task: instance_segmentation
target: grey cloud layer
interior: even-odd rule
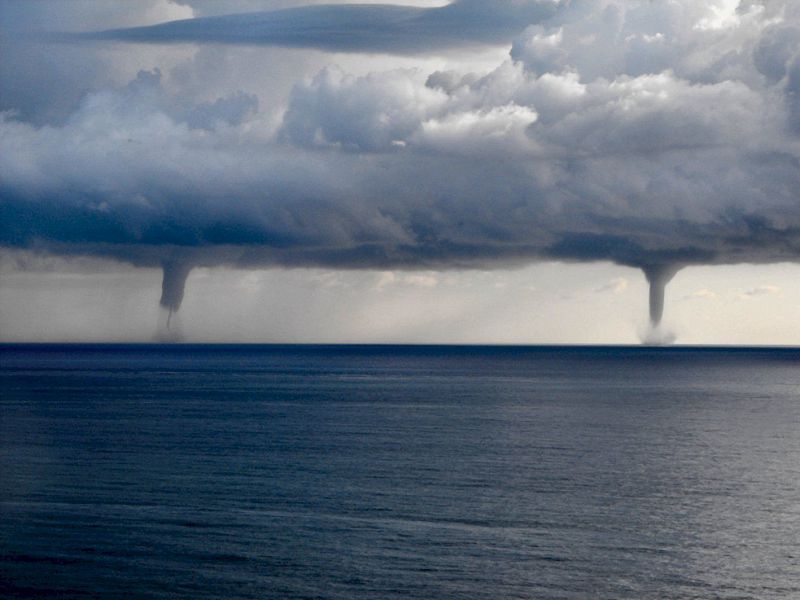
[[[800,15],[792,2],[668,2],[603,1],[564,3],[550,22],[536,22],[514,41],[510,59],[487,74],[390,70],[357,77],[331,66],[296,87],[277,130],[258,120],[258,98],[239,92],[193,104],[166,91],[158,72],[145,72],[126,86],[90,94],[62,126],[36,126],[6,114],[0,123],[0,244],[62,253],[95,254],[147,265],[279,265],[349,268],[446,268],[499,265],[540,259],[605,260],[643,268],[656,280],[677,264],[796,261],[800,253]]]
[[[260,44],[321,49],[330,51],[420,53],[436,49],[483,43],[490,44],[507,42],[528,24],[550,18],[556,13],[557,3],[552,0],[513,0],[489,2],[482,0],[458,0],[446,6],[428,9],[408,6],[373,4],[301,6],[272,11],[195,18],[142,27],[117,29],[63,36],[67,40],[93,39],[160,43],[183,42],[208,42],[234,44]]]

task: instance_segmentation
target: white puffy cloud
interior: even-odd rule
[[[715,300],[719,298],[719,295],[715,292],[708,289],[705,288],[698,290],[684,296],[683,295],[683,300],[687,301],[694,300]]]
[[[783,291],[778,285],[766,284],[750,288],[741,292],[740,297],[769,296],[780,295]]]
[[[628,289],[629,283],[627,279],[623,277],[618,277],[596,288],[595,291],[598,293],[612,292],[616,295],[622,294]]]
[[[337,145],[346,150],[385,150],[407,140],[428,116],[437,113],[447,98],[443,93],[426,87],[419,74],[407,71],[393,71],[356,78],[345,74],[338,68],[327,68],[306,85],[297,86],[293,92],[283,125],[282,136],[289,141],[302,145],[315,146]]]

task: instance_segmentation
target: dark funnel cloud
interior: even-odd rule
[[[162,294],[160,300],[160,306],[168,310],[170,317],[173,313],[178,311],[183,300],[186,280],[192,267],[190,263],[180,259],[166,259],[162,264],[163,273],[162,290]]]
[[[649,284],[649,307],[650,325],[654,330],[660,326],[664,311],[665,291],[666,286],[678,271],[680,267],[675,265],[659,265],[645,268],[644,272]]]
[[[357,75],[332,65],[295,85],[278,122],[266,124],[257,95],[237,89],[197,100],[166,84],[159,70],[144,71],[127,83],[92,91],[60,124],[44,126],[10,112],[0,115],[0,245],[65,255],[92,255],[165,270],[161,305],[173,313],[180,307],[187,275],[193,266],[271,266],[349,269],[424,269],[497,268],[541,260],[608,261],[641,269],[650,284],[650,320],[656,329],[663,318],[665,288],[678,269],[689,265],[786,262],[800,258],[800,35],[800,10],[794,2],[578,0],[567,2],[457,2],[437,10],[387,7],[314,7],[263,14],[202,19],[88,35],[129,41],[260,42],[359,51],[424,51],[457,43],[483,44],[517,29],[509,59],[487,72],[388,69]]]

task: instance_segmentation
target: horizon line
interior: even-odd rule
[[[754,350],[767,349],[800,350],[800,344],[684,344],[678,343],[661,345],[634,343],[623,344],[605,343],[462,343],[436,342],[239,342],[206,342],[110,341],[0,341],[0,349],[15,347],[74,346],[90,346],[121,347],[128,346],[174,348],[209,347],[248,347],[279,348],[283,347],[330,348],[497,348],[520,349],[621,349],[676,350],[731,349]]]

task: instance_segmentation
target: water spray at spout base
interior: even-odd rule
[[[660,326],[656,327],[650,326],[646,332],[640,337],[642,344],[649,346],[668,346],[673,344],[676,339],[676,335],[672,332]]]

